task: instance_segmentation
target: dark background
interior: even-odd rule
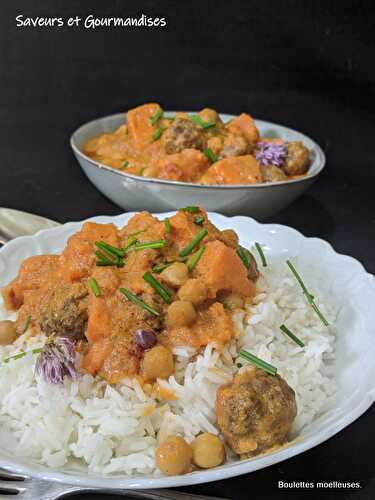
[[[375,72],[375,10],[373,1],[309,1],[303,0],[189,1],[14,1],[6,0],[0,6],[0,205],[35,212],[63,222],[101,214],[118,214],[121,210],[100,194],[85,178],[72,155],[68,143],[69,135],[80,124],[96,117],[122,111],[149,100],[159,101],[165,109],[196,109],[209,106],[228,113],[249,112],[256,117],[288,125],[312,136],[325,150],[328,160],[326,170],[310,191],[271,221],[291,225],[306,234],[328,239],[338,251],[357,257],[370,272],[375,272],[375,253],[373,247],[375,220],[374,184],[375,180],[374,80]],[[353,498],[366,500],[375,497],[373,428],[375,412],[373,407],[354,424],[322,445],[284,463],[235,479],[192,487],[186,491],[234,498],[289,498]],[[36,28],[16,28],[15,16],[99,16],[139,16],[167,17],[167,28]],[[278,479],[325,479],[364,480],[364,489],[356,493],[277,492]]]

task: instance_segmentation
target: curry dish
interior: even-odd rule
[[[206,108],[194,115],[179,112],[172,116],[165,116],[161,107],[155,103],[148,103],[137,107],[127,112],[127,121],[113,133],[105,133],[88,141],[83,148],[84,153],[96,161],[127,173],[147,177],[202,184],[253,184],[267,182],[286,181],[306,174],[310,164],[310,150],[300,141],[286,142],[279,138],[261,138],[258,130],[251,116],[244,112],[225,124],[215,110]]]
[[[24,261],[16,278],[2,290],[6,309],[18,312],[17,321],[0,321],[0,342],[9,344],[25,332],[25,325],[35,335],[42,333],[48,337],[47,346],[55,343],[55,352],[60,338],[60,351],[70,356],[70,345],[80,358],[78,371],[100,377],[110,384],[115,384],[127,377],[136,377],[146,392],[156,391],[159,399],[169,399],[160,382],[175,373],[174,347],[183,346],[199,349],[213,341],[219,350],[235,338],[236,330],[232,317],[234,309],[240,309],[253,298],[259,273],[255,259],[249,251],[239,245],[237,234],[231,228],[221,231],[210,222],[204,210],[197,207],[186,207],[170,218],[161,221],[145,211],[133,216],[125,227],[119,229],[115,225],[86,222],[80,231],[73,235],[60,255],[45,255],[30,257]],[[232,381],[219,387],[216,399],[217,424],[228,446],[240,457],[249,457],[282,445],[286,440],[297,411],[294,392],[281,377],[248,365],[239,370]],[[224,462],[226,453],[221,439],[211,433],[202,433],[189,445],[180,435],[168,436],[156,451],[156,464],[165,474],[179,474],[190,471],[192,463],[201,468],[213,467]],[[47,359],[41,368],[48,381],[57,382],[57,368]],[[67,374],[73,375],[75,367],[69,364]]]

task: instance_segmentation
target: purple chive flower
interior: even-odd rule
[[[75,367],[75,347],[73,342],[69,338],[51,336],[47,341],[42,351],[38,357],[36,362],[35,369],[35,374],[42,376],[47,383],[56,384],[62,384],[65,376],[68,376],[74,380],[76,380],[79,375]]]
[[[287,156],[287,147],[283,144],[278,144],[270,142],[258,142],[256,145],[255,155],[256,159],[260,164],[264,166],[268,166],[273,165],[278,167],[282,166]]]

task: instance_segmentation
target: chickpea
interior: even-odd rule
[[[143,373],[147,380],[154,380],[158,378],[166,378],[174,373],[174,363],[173,356],[170,350],[165,347],[161,345],[156,345],[156,346],[146,351],[144,356],[142,365]]]
[[[203,282],[197,279],[190,279],[179,289],[178,294],[179,298],[184,301],[189,301],[195,305],[197,305],[203,302],[207,299],[207,290]]]
[[[170,436],[157,448],[155,455],[156,465],[161,472],[167,475],[178,475],[190,472],[191,468],[191,462],[193,453],[191,448],[187,442],[180,436]]]
[[[233,248],[237,249],[239,243],[239,239],[238,236],[235,231],[234,231],[230,229],[227,229],[222,231],[222,235],[225,243],[229,246]]]
[[[243,298],[239,295],[234,293],[230,293],[224,298],[223,302],[229,309],[233,309],[242,308],[244,304],[244,302]]]
[[[192,303],[188,301],[181,300],[177,300],[171,304],[168,308],[166,320],[168,326],[172,327],[176,326],[177,327],[186,326],[194,322],[196,318],[196,312],[194,307]]]
[[[196,466],[203,468],[210,468],[215,467],[223,463],[226,458],[225,448],[221,440],[213,434],[209,433],[203,433],[196,438],[191,444],[193,451],[193,461]]]
[[[13,321],[7,320],[2,320],[4,321],[0,321],[0,345],[8,345],[14,342],[18,336],[17,332],[16,331],[15,324]]]
[[[160,275],[163,280],[169,285],[173,287],[177,287],[183,285],[187,281],[188,277],[188,271],[187,265],[181,262],[175,262],[169,266],[165,269],[163,271]]]

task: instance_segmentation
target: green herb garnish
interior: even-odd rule
[[[43,348],[36,348],[29,351],[23,351],[21,352],[4,359],[3,361],[4,363],[8,363],[11,360],[16,360],[20,359],[24,357],[28,354],[30,353],[33,354],[37,354],[42,352],[43,350]]]
[[[181,208],[178,210],[181,212],[196,213],[200,212],[200,208],[197,206],[189,206]]]
[[[203,152],[211,164],[212,164],[218,161],[218,158],[215,154],[212,149],[208,147]]]
[[[168,219],[167,217],[164,221],[164,222],[166,233],[167,238],[168,240],[171,232],[171,225],[169,217]]]
[[[191,257],[187,264],[189,271],[192,271],[196,266],[202,255],[205,250],[205,246],[203,244]]]
[[[296,336],[287,328],[285,324],[283,324],[280,326],[280,330],[290,338],[297,344],[301,347],[303,348],[306,345]]]
[[[300,285],[307,300],[322,322],[325,326],[329,326],[328,322],[319,309],[314,300],[314,296],[309,292],[304,283],[302,279],[294,266],[290,260],[285,261]]]
[[[277,368],[245,350],[241,349],[243,350],[240,350],[239,355],[255,366],[261,369],[274,376],[277,374]]]
[[[140,168],[140,169],[137,174],[139,176],[143,176],[144,170],[145,172],[145,167],[144,167]]]
[[[215,126],[216,124],[217,123],[213,121],[209,122],[204,121],[200,116],[195,114],[190,116],[191,120],[197,125],[203,128],[203,129],[207,129]]]
[[[204,217],[202,216],[195,216],[194,219],[194,223],[197,225],[202,225],[204,221]]]
[[[101,251],[96,251],[95,254],[97,256],[98,260],[96,263],[97,266],[112,266],[123,267],[123,262],[121,258],[115,255],[107,253],[105,253]]]
[[[242,368],[243,367],[242,363],[237,363],[236,366],[238,368]]]
[[[128,168],[128,167],[130,163],[129,161],[125,161],[120,167],[121,169],[125,169]]]
[[[163,133],[166,129],[166,127],[159,127],[152,135],[152,140],[155,141],[159,140],[161,137]]]
[[[135,251],[139,251],[147,249],[156,249],[161,248],[165,246],[166,242],[165,240],[156,240],[158,241],[154,241],[142,243],[137,243],[130,247],[130,250]]]
[[[262,265],[263,267],[267,267],[267,261],[266,261],[264,253],[260,244],[256,242],[255,245],[255,247],[259,254],[261,259]]]
[[[157,310],[147,304],[141,300],[129,290],[124,288],[120,288],[119,291],[130,301],[136,305],[144,309],[150,313],[155,316],[159,316],[160,314]]]
[[[195,247],[203,240],[208,233],[207,229],[201,229],[196,235],[187,246],[182,249],[180,253],[179,252],[180,257],[185,257],[190,254]]]
[[[138,240],[135,236],[136,235],[132,235],[128,237],[127,242],[124,248],[123,249],[125,254],[127,252],[129,248],[136,244]]]
[[[25,321],[25,322],[22,333],[24,333],[28,330],[30,323],[31,319],[31,315],[28,315]]]
[[[250,252],[245,248],[240,245],[239,245],[237,249],[237,253],[238,255],[241,259],[244,265],[248,270],[249,266],[250,268],[251,262],[249,255]]]
[[[163,117],[164,112],[162,108],[159,108],[149,119],[151,124],[154,125]]]
[[[98,284],[96,279],[92,277],[91,279],[90,277],[89,284],[91,289],[95,296],[95,297],[99,297],[101,294],[101,290]]]
[[[124,250],[121,249],[104,242],[96,241],[95,244],[99,249],[112,255],[115,257],[119,257],[122,258],[125,254]]]
[[[166,303],[171,303],[171,295],[169,291],[157,280],[154,278],[150,272],[146,272],[143,276],[143,278],[155,291]]]
[[[170,266],[173,262],[167,262],[159,264],[155,265],[152,269],[152,272],[156,274],[160,274],[163,270]]]

